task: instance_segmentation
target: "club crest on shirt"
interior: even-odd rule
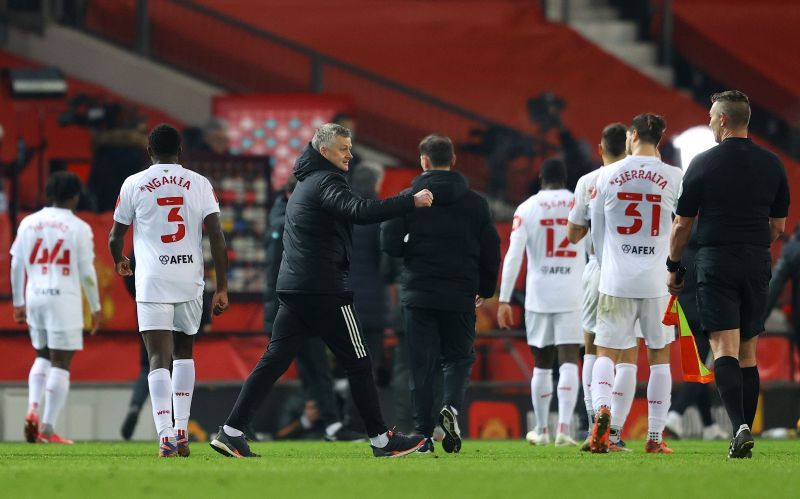
[[[512,232],[519,228],[520,224],[521,226],[522,221],[521,217],[518,215],[514,215],[512,223]]]

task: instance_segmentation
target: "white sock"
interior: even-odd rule
[[[50,367],[47,377],[45,395],[45,408],[42,420],[42,424],[46,426],[54,427],[60,413],[64,406],[70,386],[70,372],[60,368]]]
[[[223,432],[227,435],[233,437],[239,437],[243,435],[243,432],[237,429],[227,425],[223,425]]]
[[[558,392],[559,432],[570,434],[570,426],[577,401],[579,381],[578,376],[578,366],[574,363],[563,363],[559,369],[559,380],[557,388]]]
[[[172,384],[169,371],[163,368],[159,368],[150,372],[148,376],[148,382],[151,399],[154,421],[156,429],[159,435],[159,439],[167,438],[174,438],[174,432],[172,424]]]
[[[611,418],[612,440],[616,442],[630,412],[635,395],[636,384],[637,364],[620,363],[616,365],[616,371],[612,393],[611,406]]]
[[[389,442],[387,433],[386,432],[374,437],[370,437],[370,444],[374,447],[378,448],[382,448],[387,446]]]
[[[329,425],[325,428],[325,431],[326,435],[331,436],[335,435],[343,426],[343,424],[340,420]]]
[[[648,407],[648,437],[657,443],[661,442],[671,401],[671,388],[672,384],[671,373],[669,364],[660,364],[650,366],[650,376],[647,389]]]
[[[603,406],[610,407],[611,403],[612,388],[614,381],[614,363],[611,358],[604,356],[599,356],[594,363],[592,374],[592,394],[593,406],[596,412]]]
[[[553,386],[552,377],[552,369],[546,369],[534,368],[531,383],[531,389],[532,403],[537,424],[539,431],[546,431],[548,427],[548,419],[550,407],[552,399]]]
[[[40,404],[45,388],[48,372],[51,366],[51,362],[47,359],[41,357],[37,357],[34,362],[30,370],[28,379],[29,395],[29,405],[28,410],[37,410]]]
[[[593,354],[586,354],[583,358],[582,383],[584,395],[584,401],[590,427],[593,423],[594,409],[592,402],[591,386],[592,374],[592,370],[596,360],[597,356]]]
[[[187,432],[192,399],[195,382],[195,364],[193,359],[178,359],[173,361],[172,382],[172,401],[174,413],[175,432]]]

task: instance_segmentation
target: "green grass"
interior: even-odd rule
[[[726,460],[726,442],[670,441],[676,455],[645,455],[642,442],[628,442],[635,452],[626,454],[590,455],[575,450],[533,447],[522,441],[489,442],[466,441],[460,455],[445,454],[439,446],[435,455],[414,455],[399,459],[374,459],[367,444],[307,442],[257,443],[252,448],[263,455],[262,459],[226,459],[212,451],[207,444],[193,443],[191,458],[158,459],[156,443],[78,443],[72,446],[58,446],[0,443],[0,497],[81,498],[175,497],[195,499],[209,497],[316,498],[457,497],[461,498],[488,497],[495,499],[569,497],[703,498],[767,498],[800,497],[800,441],[757,441],[752,460]]]

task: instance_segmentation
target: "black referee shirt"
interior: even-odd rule
[[[742,244],[770,247],[771,239],[768,218],[782,218],[787,216],[790,199],[786,175],[782,162],[776,155],[757,145],[747,138],[728,138],[717,146],[695,157],[690,164],[683,180],[683,191],[679,199],[676,214],[685,217],[694,217],[701,213],[698,222],[698,243],[700,247]]]

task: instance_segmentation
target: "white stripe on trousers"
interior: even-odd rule
[[[349,305],[341,307],[341,308],[348,330],[357,358],[362,358],[367,356],[363,346],[355,319]]]

